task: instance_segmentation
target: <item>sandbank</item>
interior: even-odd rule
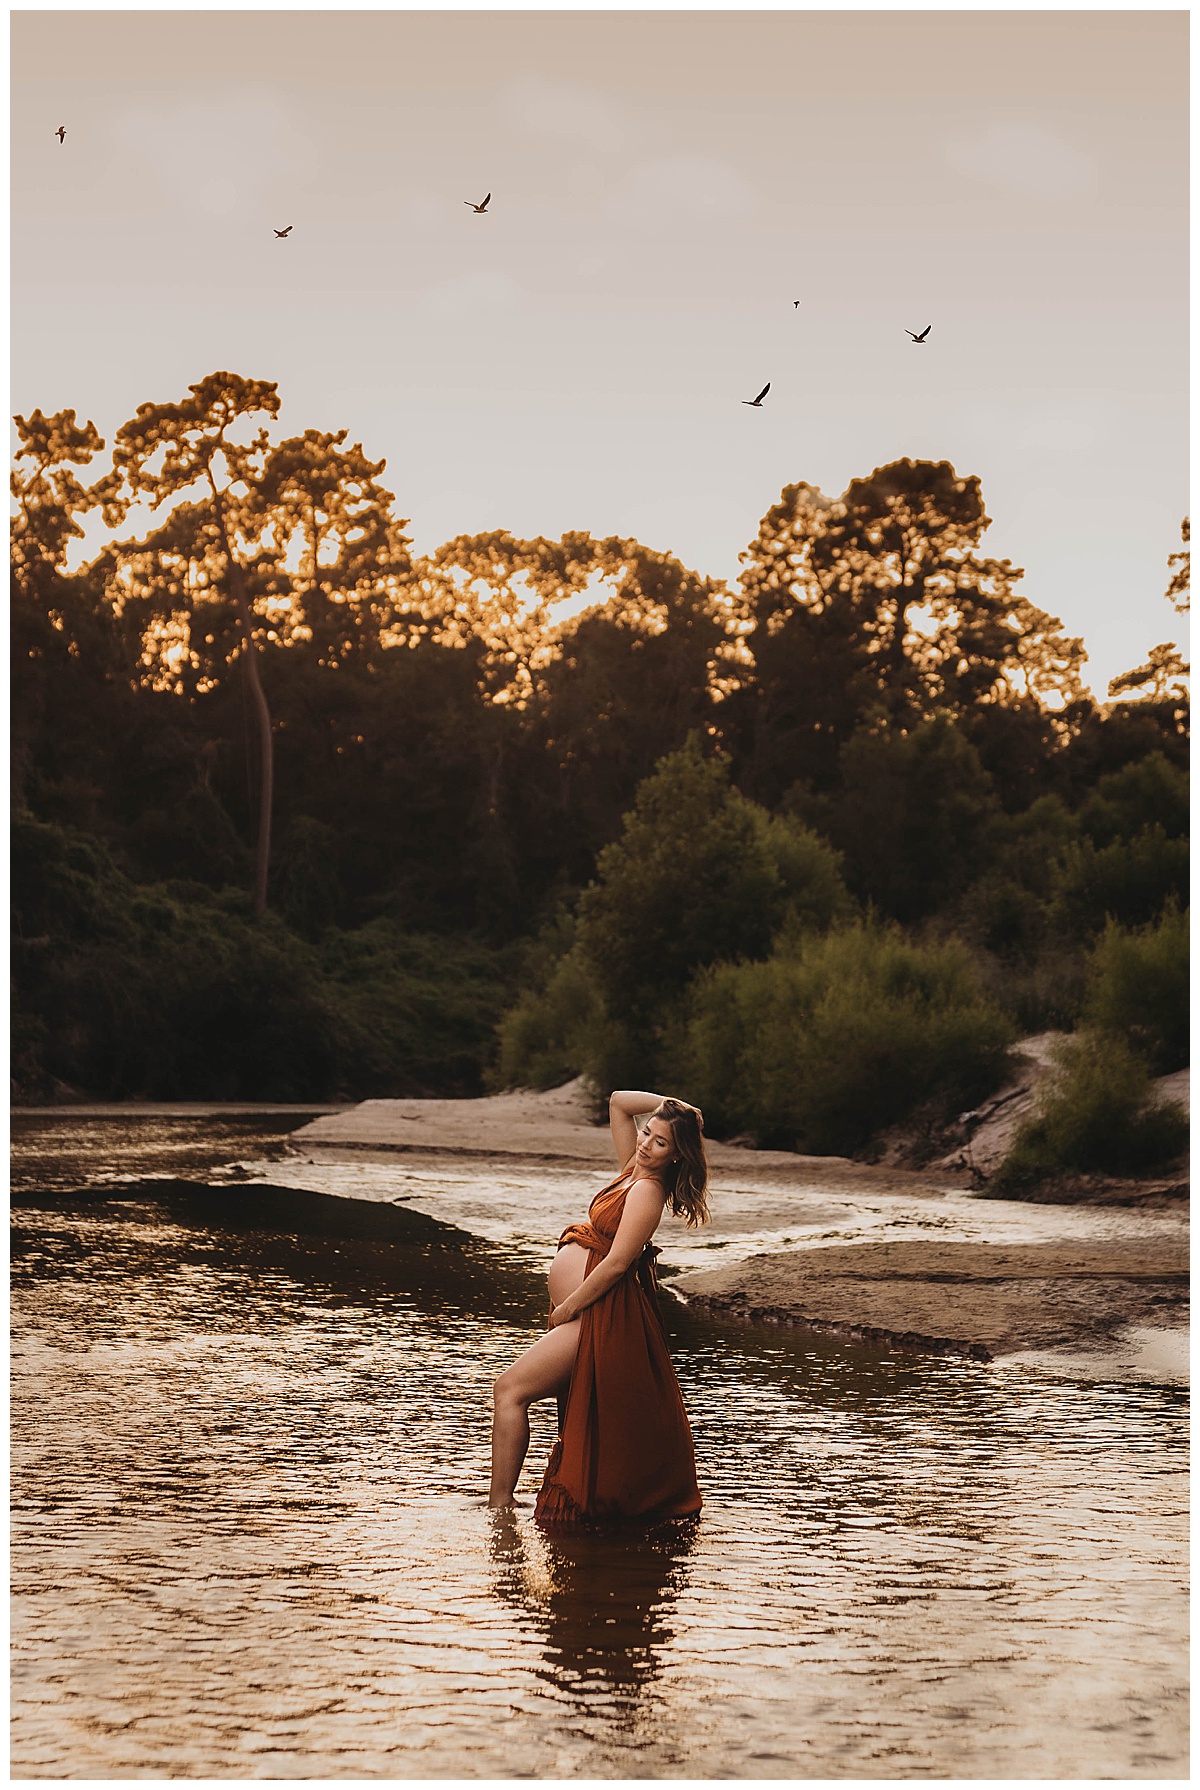
[[[669,1286],[696,1311],[738,1322],[781,1324],[884,1346],[987,1360],[1025,1350],[1108,1346],[1134,1325],[1174,1331],[1186,1323],[1188,1250],[1184,1210],[1150,1234],[1149,1219],[1096,1210],[1093,1236],[1009,1243],[1017,1203],[980,1199],[978,1182],[961,1159],[917,1169],[713,1143],[708,1146],[720,1230],[738,1226],[782,1229],[790,1206],[803,1223],[802,1202],[817,1190],[850,1201],[895,1201],[899,1222],[912,1222],[913,1236],[839,1244],[819,1239],[671,1278]],[[374,1100],[317,1119],[292,1134],[291,1145],[300,1150],[414,1154],[430,1161],[486,1157],[542,1165],[556,1163],[612,1174],[612,1148],[607,1126],[596,1124],[579,1080],[548,1092],[517,1091],[474,1100]],[[949,1240],[944,1234],[968,1201],[977,1219],[971,1240]],[[939,1239],[917,1234],[932,1224],[943,1228]],[[980,1222],[995,1235],[979,1235]]]

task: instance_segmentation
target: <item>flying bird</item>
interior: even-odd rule
[[[482,203],[476,204],[470,201],[464,201],[475,213],[480,214],[486,212],[488,206],[492,195],[489,191]]]
[[[65,139],[65,127],[60,126],[54,134],[58,137],[61,146]]]
[[[770,389],[770,381],[762,389],[758,395],[754,400],[741,400],[742,403],[751,407],[761,407],[763,400]]]
[[[278,238],[287,238],[294,226],[290,225],[281,230],[274,230],[274,235]]]
[[[909,334],[914,343],[923,343],[930,332],[931,325],[927,325],[923,331],[918,335],[906,329],[905,333]]]
[[[796,300],[798,301],[794,301],[794,308],[799,308],[802,301]]]

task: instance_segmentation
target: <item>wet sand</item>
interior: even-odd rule
[[[987,1360],[1025,1350],[1085,1346],[1111,1342],[1129,1325],[1174,1328],[1186,1325],[1188,1309],[1188,1249],[1186,1237],[1174,1239],[1121,1239],[1008,1246],[987,1243],[889,1242],[775,1252],[717,1269],[682,1276],[673,1284],[696,1309],[744,1321],[774,1323],[897,1347]]]
[[[293,1144],[304,1149],[381,1151],[453,1158],[515,1158],[528,1163],[559,1163],[613,1172],[613,1146],[607,1123],[595,1123],[579,1078],[559,1088],[543,1092],[524,1090],[475,1099],[374,1099],[318,1118],[292,1133]],[[970,1177],[963,1172],[935,1167],[918,1171],[859,1163],[848,1158],[746,1148],[708,1140],[707,1153],[715,1177],[747,1176],[782,1187],[870,1188],[876,1191],[942,1191],[970,1187]]]
[[[888,1239],[838,1242],[826,1236],[671,1278],[670,1287],[699,1311],[741,1322],[782,1324],[887,1346],[984,1360],[1030,1350],[1112,1347],[1132,1326],[1177,1331],[1188,1322],[1186,1210],[1150,1225],[1150,1216],[1096,1209],[1093,1222],[1079,1209],[1078,1223],[1095,1234],[1028,1241],[1011,1239],[1016,1203],[982,1199],[966,1173],[939,1165],[920,1170],[710,1143],[709,1156],[719,1213],[715,1229],[784,1230],[822,1218],[811,1206],[814,1193],[845,1201],[896,1202],[896,1218]],[[292,1133],[291,1147],[314,1155],[360,1152],[377,1158],[397,1152],[427,1160],[481,1157],[613,1172],[612,1148],[607,1126],[594,1124],[579,1082],[546,1093],[516,1092],[478,1100],[376,1100],[316,1120]],[[968,1240],[920,1235],[921,1229],[954,1225],[969,1200],[973,1222]]]

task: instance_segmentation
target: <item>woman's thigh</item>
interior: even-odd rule
[[[541,1337],[509,1368],[498,1377],[497,1388],[526,1402],[556,1395],[565,1390],[569,1382],[580,1334],[580,1320],[577,1318],[550,1331]]]

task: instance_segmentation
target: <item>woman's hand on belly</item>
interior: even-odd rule
[[[549,1295],[552,1307],[559,1307],[581,1286],[586,1276],[588,1252],[581,1244],[567,1242],[558,1252],[551,1266],[548,1279]]]

